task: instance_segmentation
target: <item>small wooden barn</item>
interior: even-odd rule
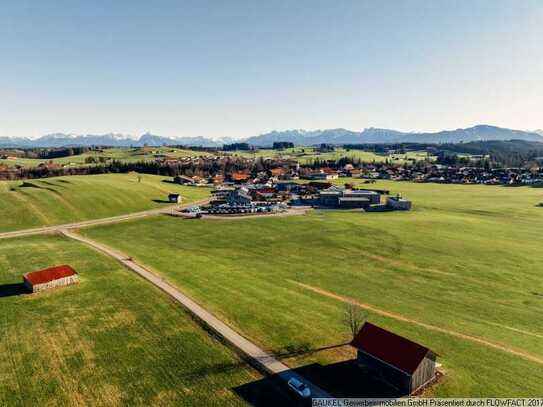
[[[182,202],[182,198],[180,194],[172,194],[174,193],[170,194],[169,193],[168,198],[169,202],[174,203],[180,203]]]
[[[350,344],[357,349],[357,361],[359,366],[369,370],[382,378],[405,394],[411,394],[435,378],[436,370],[436,354],[427,348],[410,340],[367,322],[366,322]]]
[[[41,291],[61,286],[65,286],[79,282],[79,277],[73,268],[68,265],[61,265],[37,271],[26,273],[23,277],[25,287],[30,291],[35,293]]]

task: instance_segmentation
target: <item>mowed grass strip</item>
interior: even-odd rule
[[[75,242],[56,236],[41,236],[0,241],[0,406],[75,405],[103,406],[130,405],[242,405],[246,402],[237,395],[236,388],[261,379],[260,375],[248,367],[230,350],[213,338],[190,318],[179,305],[170,300],[166,295],[108,258]],[[58,264],[70,264],[81,274],[79,284],[36,294],[10,295],[19,290],[12,285],[22,282],[22,273]],[[266,399],[268,390],[261,388],[261,396]]]
[[[119,215],[156,208],[167,205],[167,194],[172,193],[181,193],[185,203],[206,198],[209,194],[209,189],[182,186],[163,181],[171,181],[170,177],[133,174],[113,174],[61,177],[20,181],[0,181],[0,232],[12,231],[27,228],[60,224]]]
[[[361,213],[334,211],[318,211],[303,217],[267,218],[230,221],[191,221],[158,217],[122,224],[86,229],[83,233],[118,248],[149,266],[247,335],[278,354],[288,355],[297,350],[311,350],[348,341],[348,332],[342,321],[345,302],[302,288],[298,282],[433,326],[475,337],[518,352],[512,353],[369,311],[369,319],[422,343],[439,353],[447,374],[446,379],[432,390],[435,395],[480,396],[535,395],[540,391],[543,380],[542,366],[533,360],[543,358],[543,322],[540,317],[543,307],[543,283],[539,266],[543,260],[540,232],[543,222],[543,212],[534,206],[543,193],[539,189],[394,183],[378,183],[371,186],[403,193],[414,201],[415,211],[390,213]],[[316,361],[331,363],[353,355],[346,347],[287,360],[295,367]],[[532,359],[520,357],[518,353],[533,355]]]

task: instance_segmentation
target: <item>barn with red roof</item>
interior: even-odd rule
[[[25,287],[32,292],[36,292],[46,290],[51,288],[73,284],[79,281],[79,276],[71,266],[67,265],[63,265],[61,266],[57,266],[37,271],[26,273],[23,278]]]
[[[357,349],[357,361],[359,366],[369,370],[383,378],[392,385],[407,394],[411,394],[434,379],[436,372],[436,354],[427,348],[410,340],[379,327],[373,324],[366,322],[350,344]]]

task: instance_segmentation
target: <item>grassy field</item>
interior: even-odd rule
[[[295,367],[317,366],[324,373],[341,361],[354,356],[347,346],[314,353],[319,348],[343,343],[349,339],[348,330],[342,321],[346,303],[336,296],[357,300],[368,308],[368,319],[424,344],[437,352],[446,374],[443,380],[426,394],[441,396],[535,396],[541,393],[543,380],[543,281],[541,277],[543,210],[534,205],[543,200],[543,191],[531,188],[516,188],[379,182],[371,187],[389,189],[413,200],[415,209],[411,212],[369,213],[318,211],[306,216],[236,220],[183,220],[160,217],[84,230],[85,234],[114,246],[146,264],[247,335],[285,358],[286,362]]]
[[[366,163],[375,162],[384,162],[387,160],[392,163],[401,164],[407,161],[422,160],[429,158],[433,158],[423,151],[419,152],[408,152],[404,154],[377,154],[372,152],[359,150],[349,150],[342,148],[337,148],[333,151],[329,152],[319,152],[315,147],[296,147],[282,150],[265,149],[255,150],[254,152],[242,151],[236,151],[234,154],[252,158],[259,157],[275,157],[285,159],[292,159],[297,161],[301,164],[306,164],[315,160],[337,160],[344,157],[348,157],[354,160],[359,160]]]
[[[8,166],[35,167],[41,164],[50,162],[61,165],[81,166],[84,165],[94,165],[85,161],[89,158],[93,158],[97,162],[102,158],[106,163],[110,161],[115,160],[126,162],[149,161],[153,161],[157,159],[166,157],[170,158],[195,157],[208,155],[209,153],[168,147],[157,147],[127,148],[110,148],[92,151],[82,154],[48,160],[49,159],[30,159],[26,158],[8,159],[0,159],[0,165],[4,164]]]
[[[130,174],[107,174],[100,175],[60,177],[25,181],[0,181],[0,232],[40,226],[45,226],[112,216],[164,206],[168,193],[180,193],[188,202],[204,198],[210,193],[206,188],[183,187],[172,183],[163,182],[167,177],[147,175]]]
[[[206,156],[210,153],[167,147],[147,147],[143,148],[109,148],[97,151],[91,151],[83,154],[49,160],[20,158],[14,159],[0,159],[0,165],[27,167],[35,167],[43,163],[53,163],[66,166],[79,166],[96,165],[85,161],[92,157],[97,163],[101,158],[105,163],[115,160],[126,162],[153,161],[167,157],[172,159],[184,157],[191,157]],[[315,160],[336,160],[343,157],[347,157],[364,162],[383,162],[387,160],[392,163],[401,164],[407,161],[414,161],[434,158],[423,151],[415,151],[402,154],[377,154],[372,152],[359,150],[347,150],[343,148],[337,148],[331,152],[320,152],[314,147],[297,147],[289,149],[282,150],[264,149],[252,151],[238,151],[225,153],[251,158],[260,157],[272,157],[296,160],[302,164],[308,163]]]
[[[176,304],[159,291],[113,261],[75,242],[55,236],[0,240],[0,406],[52,406],[187,405],[245,405],[246,394],[237,390],[261,379],[260,375],[248,367],[231,351],[201,328]],[[18,292],[23,273],[57,264],[71,264],[80,274],[80,284],[35,294],[13,295]],[[259,388],[260,394],[254,397],[267,398],[271,389]]]

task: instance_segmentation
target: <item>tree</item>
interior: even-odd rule
[[[345,319],[344,321],[351,333],[353,338],[357,335],[361,327],[366,319],[366,314],[360,306],[354,303],[348,303],[345,312]]]
[[[277,149],[283,149],[294,148],[294,144],[292,142],[280,141],[278,142],[274,142],[272,147],[274,150]]]

